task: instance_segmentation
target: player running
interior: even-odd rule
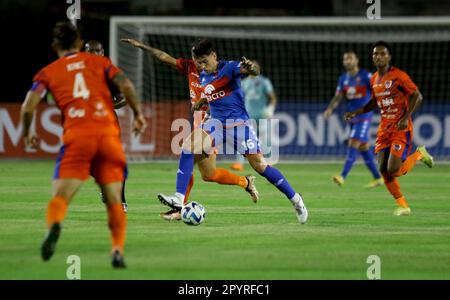
[[[308,213],[300,194],[296,193],[284,176],[275,168],[267,164],[263,156],[260,152],[260,146],[254,130],[250,124],[248,114],[245,108],[244,97],[240,85],[242,77],[248,75],[259,75],[259,69],[248,59],[242,58],[242,62],[217,60],[217,55],[211,42],[205,38],[197,41],[192,48],[192,56],[195,63],[201,70],[199,80],[202,90],[200,101],[195,103],[194,109],[198,109],[209,102],[211,118],[205,122],[191,134],[192,139],[188,137],[183,145],[183,155],[188,156],[194,153],[207,153],[200,159],[207,160],[207,155],[212,153],[215,147],[223,149],[225,154],[235,154],[236,150],[246,157],[252,168],[280,190],[290,201],[293,205],[299,222],[303,224],[307,221]],[[185,174],[192,174],[194,164],[180,165],[180,171]],[[169,204],[175,205],[178,197],[174,195],[167,198]],[[184,195],[184,190],[176,190],[179,194]],[[232,153],[228,153],[229,148]]]
[[[371,74],[365,70],[359,68],[359,61],[357,55],[352,51],[346,51],[343,56],[343,65],[346,70],[339,78],[335,94],[324,113],[324,118],[329,118],[335,109],[345,97],[347,101],[347,112],[354,111],[362,107],[370,101],[371,97],[371,91],[370,82]],[[369,145],[369,130],[372,120],[373,111],[371,111],[355,117],[349,121],[351,130],[348,142],[348,148],[347,157],[342,171],[340,175],[335,175],[331,178],[338,186],[342,186],[353,165],[357,159],[360,153],[367,167],[372,174],[373,180],[365,187],[375,187],[383,184],[383,181],[374,161],[374,157]]]
[[[122,208],[120,195],[125,175],[126,160],[119,136],[119,127],[113,111],[112,97],[107,84],[109,80],[123,93],[134,114],[133,131],[140,134],[145,129],[146,123],[133,85],[117,67],[107,58],[83,52],[79,52],[83,44],[78,29],[69,22],[65,23],[57,23],[53,31],[53,48],[57,53],[59,58],[39,71],[33,79],[33,83],[22,106],[21,117],[25,146],[37,149],[37,137],[30,129],[34,112],[42,97],[49,91],[53,94],[57,105],[61,111],[64,129],[63,142],[56,164],[53,180],[53,197],[48,205],[46,217],[49,230],[41,246],[41,256],[46,262],[54,253],[57,241],[61,233],[61,228],[69,203],[84,181],[92,174],[107,200],[108,225],[111,231],[112,243],[112,265],[116,268],[126,268],[124,257],[124,246],[126,231],[126,215]]]
[[[108,80],[107,82],[112,96],[114,109],[119,109],[123,107],[127,104],[126,100],[122,93],[117,88],[117,87]],[[85,45],[85,51],[95,55],[104,56],[104,50],[103,46],[99,41],[95,40],[89,40]],[[125,196],[125,191],[126,175],[122,187],[121,196],[122,208],[126,214],[128,210],[128,205]],[[106,200],[102,192],[101,197],[103,203],[106,203]],[[115,114],[116,118],[118,118],[116,112]]]
[[[161,194],[158,195],[158,199],[164,204],[170,206],[172,210],[159,214],[163,219],[170,220],[181,220],[180,212],[183,204],[187,203],[188,198],[194,182],[192,171],[194,163],[194,154],[182,152],[179,161],[179,168],[177,172],[176,187],[177,193],[172,196]],[[200,64],[196,64],[193,59],[174,58],[168,54],[158,49],[149,46],[133,39],[121,39],[122,42],[128,43],[149,53],[155,58],[177,70],[188,78],[191,102],[193,106],[200,101],[202,88],[199,82],[200,73],[202,69]],[[232,185],[239,186],[247,191],[250,195],[253,201],[257,202],[259,195],[255,185],[255,177],[251,175],[241,176],[234,174],[223,168],[216,168],[216,156],[214,152],[206,158],[201,155],[195,155],[195,161],[198,162],[198,167],[203,180],[209,182],[215,182],[219,184]],[[198,128],[205,118],[208,107],[207,103],[202,103],[197,109],[201,113],[194,113],[194,128]],[[191,171],[183,172],[186,168]]]
[[[421,103],[423,98],[418,88],[406,73],[395,67],[390,65],[392,52],[389,44],[383,41],[378,41],[372,47],[372,58],[377,70],[371,79],[371,85],[373,92],[372,99],[362,108],[345,114],[345,119],[350,120],[356,116],[373,110],[378,106],[380,110],[381,118],[375,146],[375,151],[378,155],[379,168],[387,188],[394,198],[398,206],[394,211],[395,216],[406,216],[411,214],[411,210],[405,198],[400,190],[399,184],[396,178],[407,174],[414,166],[419,159],[430,168],[434,166],[433,157],[429,154],[424,146],[420,146],[411,154],[413,131],[413,125],[411,116],[417,109]]]

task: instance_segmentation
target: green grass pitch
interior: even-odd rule
[[[262,199],[255,206],[244,191],[237,187],[202,182],[198,170],[191,198],[203,204],[207,210],[206,222],[198,226],[188,226],[181,222],[167,222],[159,219],[159,212],[167,210],[155,199],[158,192],[174,192],[176,163],[131,164],[127,190],[129,206],[126,251],[127,270],[113,270],[110,261],[110,238],[106,223],[106,213],[93,180],[88,181],[74,198],[63,225],[63,230],[55,254],[48,263],[40,259],[39,247],[46,230],[45,211],[50,195],[50,186],[54,163],[50,161],[1,161],[0,169],[0,279],[66,279],[68,255],[78,255],[81,260],[81,279],[357,279],[367,279],[366,273],[369,265],[366,261],[369,255],[378,255],[381,260],[381,279],[450,279],[450,165],[438,165],[430,170],[420,164],[407,176],[400,178],[402,189],[412,208],[412,217],[393,217],[394,202],[384,186],[369,190],[362,187],[371,178],[363,165],[355,166],[342,189],[333,185],[329,177],[340,171],[341,164],[282,164],[278,166],[296,189],[302,192],[310,214],[309,222],[304,225],[298,223],[291,205],[280,192],[258,175],[256,183]]]

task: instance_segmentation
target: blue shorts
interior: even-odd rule
[[[214,119],[210,119],[201,125],[203,130],[209,134],[213,141],[213,146],[215,147],[219,154],[235,154],[239,153],[244,155],[247,154],[254,154],[261,153],[260,144],[256,132],[248,120],[239,125],[231,127],[225,128],[223,124],[219,121]]]
[[[354,139],[359,141],[363,143],[365,143],[369,142],[369,131],[371,123],[371,120],[364,120],[364,121],[353,123],[351,123],[350,127],[351,125],[350,139]]]

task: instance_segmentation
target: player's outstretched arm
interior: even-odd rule
[[[134,116],[133,129],[134,133],[137,134],[143,133],[146,127],[146,122],[142,112],[141,104],[134,87],[133,83],[122,73],[117,73],[112,79],[112,81],[120,91],[124,95],[127,102],[131,108],[133,112]]]
[[[397,128],[398,126],[398,130],[404,130],[406,129],[408,125],[409,119],[411,116],[411,114],[415,112],[422,102],[423,101],[423,97],[420,91],[418,90],[417,90],[410,96],[409,101],[409,110],[406,110],[403,116],[398,123]]]
[[[29,148],[37,149],[38,144],[36,134],[30,130],[32,122],[34,112],[37,106],[42,99],[40,95],[36,92],[30,90],[27,94],[24,102],[21,107],[21,121],[23,129],[22,133],[25,143],[26,147],[31,147]]]
[[[344,97],[342,92],[338,92],[340,93],[336,93],[330,102],[327,108],[324,112],[324,116],[326,119],[330,117],[333,112],[340,103]]]
[[[352,112],[348,112],[344,115],[344,119],[347,121],[351,120],[353,118],[358,115],[365,113],[366,113],[373,110],[377,107],[377,103],[375,99],[373,97],[365,106],[357,110]]]
[[[248,75],[257,76],[260,74],[260,70],[259,67],[250,60],[245,57],[242,57],[241,60],[241,73],[244,74]]]
[[[137,48],[143,49],[145,51],[149,53],[154,57],[164,63],[174,68],[176,68],[176,59],[165,52],[156,48],[151,47],[139,41],[133,39],[123,38],[119,41],[130,44]]]

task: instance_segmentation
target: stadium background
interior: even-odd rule
[[[364,19],[369,5],[362,1],[300,1],[293,3],[286,1],[269,4],[256,1],[184,1],[180,0],[162,1],[95,1],[81,0],[81,18],[78,22],[85,40],[96,39],[103,42],[107,54],[111,54],[111,16],[146,16],[151,20],[164,16],[177,17],[213,16],[217,20],[233,17],[249,20],[270,16],[278,20],[316,16],[325,23],[310,27],[299,24],[295,29],[300,37],[309,34],[318,36],[337,35],[329,40],[299,39],[276,41],[268,39],[263,34],[273,29],[273,25],[257,25],[263,36],[250,39],[213,38],[215,33],[221,34],[219,29],[209,35],[217,43],[219,56],[229,59],[239,59],[242,54],[259,60],[264,72],[273,82],[279,102],[275,117],[281,119],[280,134],[283,141],[280,150],[282,157],[300,160],[342,158],[346,152],[344,144],[348,130],[341,118],[344,109],[342,105],[330,121],[324,121],[321,114],[333,94],[338,76],[342,72],[341,59],[343,50],[354,49],[360,56],[360,66],[373,71],[369,49],[370,41],[380,37],[394,43],[394,64],[408,72],[423,92],[425,101],[415,118],[420,124],[415,137],[415,142],[425,143],[439,160],[447,160],[450,156],[450,101],[449,81],[450,59],[448,55],[450,39],[450,23],[440,24],[417,24],[413,26],[384,26],[379,35],[369,29],[366,39],[358,39],[364,32],[360,25],[341,26],[326,25],[330,18]],[[57,108],[50,105],[41,104],[36,124],[41,139],[41,149],[36,153],[24,152],[20,136],[18,103],[23,100],[33,75],[43,66],[56,58],[51,49],[51,29],[55,22],[66,18],[66,10],[71,4],[64,1],[2,1],[0,8],[2,12],[1,25],[7,45],[4,49],[6,57],[20,57],[20,59],[6,59],[3,63],[2,82],[4,87],[0,101],[0,157],[55,157],[60,146],[58,136],[61,132]],[[170,131],[171,120],[180,117],[189,118],[188,90],[184,78],[175,71],[153,61],[149,56],[126,45],[112,45],[118,48],[116,61],[137,84],[141,97],[146,104],[146,113],[150,125],[144,137],[134,140],[127,129],[129,111],[119,112],[123,129],[123,139],[130,159],[176,158],[170,150],[170,137],[177,133]],[[382,1],[382,18],[399,15],[418,19],[422,16],[444,16],[450,14],[450,4],[445,1]],[[143,40],[176,56],[189,56],[189,47],[194,35],[166,34],[153,32],[141,36]],[[372,141],[375,135],[377,123],[376,117],[371,130]],[[208,21],[198,26],[199,32],[208,25]],[[138,75],[136,66],[141,66],[142,74]],[[121,34],[131,36],[126,29]],[[366,26],[370,29],[375,22]]]
[[[57,57],[51,49],[51,30],[57,20],[65,20],[68,4],[63,0],[42,1],[2,0],[0,4],[0,30],[2,38],[2,61],[0,107],[0,158],[16,157],[12,159],[0,159],[0,279],[70,279],[68,258],[77,255],[81,262],[81,279],[162,279],[195,280],[261,280],[288,279],[282,290],[304,291],[312,282],[291,284],[293,279],[374,279],[371,257],[378,256],[381,261],[381,279],[450,279],[450,165],[440,163],[449,156],[449,62],[447,25],[436,31],[436,25],[413,24],[412,31],[403,37],[408,40],[394,43],[394,62],[413,75],[424,94],[425,102],[415,117],[415,121],[429,120],[421,130],[439,133],[437,143],[431,149],[440,160],[432,170],[419,163],[412,172],[399,180],[414,213],[409,217],[399,218],[392,215],[395,203],[384,185],[370,190],[362,187],[372,178],[363,164],[354,166],[344,187],[335,187],[329,177],[341,171],[343,160],[314,163],[309,160],[342,158],[345,150],[340,133],[342,107],[335,116],[334,126],[324,123],[325,130],[332,128],[338,136],[333,147],[320,146],[321,141],[329,145],[328,131],[311,135],[319,131],[320,115],[334,91],[337,77],[341,71],[341,51],[353,46],[361,57],[361,65],[372,70],[368,46],[377,34],[403,36],[397,32],[406,29],[393,26],[362,36],[358,24],[344,29],[339,25],[335,34],[325,34],[331,27],[319,26],[317,33],[294,34],[292,41],[266,42],[256,39],[241,43],[227,39],[216,39],[221,57],[237,59],[242,55],[255,56],[260,59],[264,71],[274,82],[280,104],[277,114],[294,123],[293,140],[289,142],[278,168],[304,197],[310,216],[307,224],[299,225],[290,203],[270,184],[260,177],[256,180],[261,200],[256,206],[241,189],[204,182],[196,168],[194,188],[189,198],[204,205],[208,214],[204,224],[193,228],[182,223],[162,221],[158,213],[166,210],[157,199],[156,194],[173,192],[177,167],[176,160],[167,162],[158,160],[169,157],[162,146],[169,141],[171,119],[188,114],[186,79],[148,57],[139,65],[139,52],[127,46],[121,64],[136,64],[142,68],[140,93],[146,104],[150,127],[142,140],[125,140],[133,155],[143,151],[150,161],[130,164],[130,176],[125,188],[129,203],[126,254],[128,269],[111,271],[107,219],[94,179],[87,180],[71,204],[55,255],[50,262],[43,262],[39,254],[39,247],[47,229],[45,222],[47,202],[51,197],[50,184],[55,165],[54,159],[21,159],[22,156],[52,158],[58,150],[60,128],[57,107],[43,103],[36,114],[36,127],[41,136],[40,153],[25,153],[21,142],[18,110],[30,86],[32,75]],[[84,39],[99,39],[110,55],[110,16],[190,17],[207,16],[220,20],[242,17],[249,23],[257,17],[325,18],[320,22],[331,22],[329,17],[365,19],[367,0],[315,1],[274,1],[271,8],[261,1],[147,0],[122,1],[81,0],[82,14],[79,23]],[[382,18],[397,16],[427,19],[439,24],[442,16],[450,16],[450,2],[430,0],[382,1]],[[193,37],[186,35],[169,35],[167,25],[161,34],[145,34],[144,39],[176,55],[188,55],[186,46]],[[146,292],[176,296],[178,281],[172,288],[154,281],[145,283]],[[409,287],[406,282],[391,286],[404,297],[405,291],[415,292],[419,286],[415,280]],[[111,292],[129,293],[130,289],[115,282]],[[126,133],[127,110],[118,110]],[[292,150],[298,163],[283,163]],[[13,287],[16,294],[22,290],[9,281],[5,286]],[[153,140],[152,130],[157,129],[161,138]],[[133,78],[138,69],[128,68],[127,73]],[[343,286],[340,280],[338,288],[330,289],[335,295]],[[152,117],[154,113],[165,113],[156,121]],[[283,30],[279,35],[283,38],[291,32]],[[267,36],[268,29],[255,35]],[[227,168],[228,164],[220,162],[217,166]],[[271,297],[279,293],[271,287]],[[238,173],[245,176],[250,168]],[[427,140],[428,147],[437,141]],[[300,139],[307,146],[297,145]],[[317,41],[324,36],[328,41]]]

